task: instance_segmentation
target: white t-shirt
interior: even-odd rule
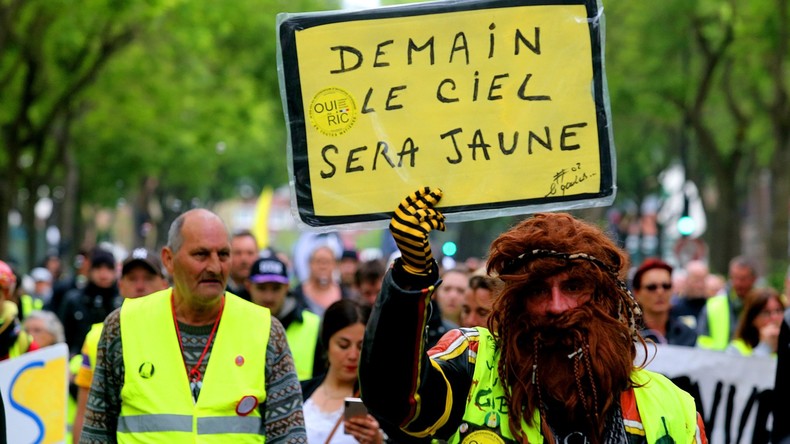
[[[308,398],[303,406],[304,418],[307,435],[308,444],[324,444],[328,436],[343,413],[343,407],[333,412],[322,412],[314,402],[312,398]],[[357,444],[356,440],[352,435],[344,433],[344,427],[341,422],[330,441],[331,444]]]

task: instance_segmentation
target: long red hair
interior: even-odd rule
[[[522,420],[531,425],[534,411],[540,410],[543,434],[549,442],[555,441],[546,422],[545,403],[551,403],[565,413],[565,418],[583,426],[594,442],[602,442],[607,418],[620,393],[628,388],[636,354],[635,342],[644,344],[635,328],[641,311],[623,282],[629,259],[599,228],[563,213],[541,213],[522,222],[498,237],[491,245],[487,267],[489,274],[497,276],[502,280],[501,290],[495,299],[488,326],[499,342],[501,353],[498,369],[500,379],[504,382],[510,427],[519,441],[528,442],[520,427]],[[558,316],[531,316],[527,309],[527,288],[560,272],[592,283],[593,293],[589,301]]]

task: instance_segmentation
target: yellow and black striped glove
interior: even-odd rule
[[[404,269],[408,272],[415,275],[427,275],[431,268],[433,260],[428,237],[431,230],[445,231],[445,218],[443,214],[434,208],[443,195],[441,189],[433,189],[425,187],[408,196],[399,204],[391,221],[389,229],[400,251]]]

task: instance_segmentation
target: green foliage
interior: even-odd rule
[[[285,129],[277,79],[276,59],[275,16],[282,2],[246,0],[228,3],[219,8],[211,1],[183,2],[161,18],[110,66],[86,97],[85,106],[89,111],[74,128],[81,165],[96,165],[100,158],[102,167],[86,178],[84,193],[87,199],[107,205],[133,192],[145,175],[159,177],[162,191],[184,200],[197,198],[205,202],[236,195],[241,184],[253,184],[256,191],[265,185],[278,185],[287,181]],[[305,10],[326,6],[329,2],[290,2],[289,8]]]

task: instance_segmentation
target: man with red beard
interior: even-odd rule
[[[499,236],[491,245],[487,265],[489,275],[496,275],[503,282],[496,294],[488,327],[453,329],[432,349],[425,352],[425,328],[430,298],[440,282],[428,239],[431,229],[444,230],[444,217],[435,207],[443,193],[426,187],[407,197],[396,210],[389,228],[402,254],[389,271],[366,331],[359,372],[361,397],[385,429],[398,428],[417,438],[439,438],[454,443],[651,443],[707,443],[704,427],[692,397],[661,375],[645,370],[634,364],[638,347],[647,350],[638,333],[640,310],[622,279],[628,266],[627,257],[599,228],[565,214],[537,214]]]

